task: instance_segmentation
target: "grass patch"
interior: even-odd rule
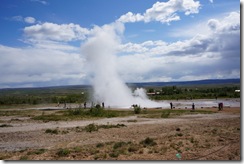
[[[44,149],[40,149],[30,152],[28,152],[27,155],[39,155],[44,153],[48,150]]]
[[[49,114],[51,115],[41,115],[33,117],[32,119],[37,120],[41,120],[45,122],[52,121],[58,121],[67,120],[67,117],[65,117],[61,115]]]
[[[161,115],[161,118],[169,118],[171,111],[167,110],[165,111],[163,111]]]
[[[25,117],[35,114],[33,113],[38,113],[38,111],[34,110],[0,110],[0,115],[3,116],[18,116]]]
[[[56,153],[59,157],[63,157],[67,156],[71,153],[70,150],[65,148],[66,149],[58,149],[60,150]]]
[[[195,110],[195,112],[191,112],[191,110],[176,110],[164,109],[162,110],[149,110],[148,109],[147,114],[143,114],[139,117],[146,118],[170,118],[177,117],[182,115],[195,114],[212,114],[217,112],[215,111],[211,111],[199,110]]]
[[[85,118],[96,117],[108,117],[106,118],[117,117],[118,115],[118,113],[116,112],[111,112],[110,110],[106,110],[99,105],[98,105],[94,107],[89,109],[84,109],[80,108],[76,109],[72,109],[65,113],[65,115],[70,117],[70,116],[72,117],[73,116]]]
[[[28,156],[21,156],[19,160],[28,160]]]
[[[74,120],[78,120],[96,118],[101,118],[122,117],[134,115],[135,115],[135,111],[121,110],[122,111],[114,110],[107,110],[98,106],[90,109],[81,109],[83,108],[77,109],[71,109],[67,110],[57,111],[55,113],[42,115],[40,112],[39,115],[32,117],[32,119],[37,120],[41,120],[45,122],[52,121],[61,121]],[[190,114],[207,114],[215,113],[217,112],[213,111],[195,110],[195,112],[191,112],[190,110],[157,110],[151,109],[153,110],[147,110],[146,113],[142,111],[139,115],[137,113],[138,117],[147,118],[163,118],[176,117],[181,115]],[[135,120],[131,120],[131,122],[136,122]],[[9,115],[11,115],[10,112]]]
[[[118,117],[122,117],[126,116],[133,115],[133,112],[131,111],[123,111],[111,110],[107,110],[97,107],[99,108],[83,109],[71,109],[67,110],[57,111],[55,113],[42,115],[42,114],[32,117],[32,119],[37,120],[41,120],[45,122],[52,121],[61,121],[74,120],[78,120],[96,118],[107,118]]]

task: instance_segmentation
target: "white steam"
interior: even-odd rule
[[[103,102],[107,105],[115,107],[129,107],[133,104],[137,104],[143,107],[158,107],[163,105],[149,100],[144,90],[140,88],[133,93],[126,85],[119,76],[117,69],[117,58],[116,53],[120,44],[120,36],[124,30],[124,25],[118,22],[109,25],[105,25],[101,27],[96,27],[91,31],[91,35],[85,43],[81,46],[82,52],[86,57],[87,62],[87,66],[90,71],[92,75],[92,84],[94,89],[94,93],[93,97],[95,102]]]

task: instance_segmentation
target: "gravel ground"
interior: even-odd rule
[[[33,160],[92,160],[96,159],[105,160],[177,160],[176,155],[179,151],[181,155],[181,160],[240,160],[240,126],[240,107],[229,107],[214,114],[207,114],[185,115],[175,118],[160,119],[156,118],[141,118],[134,116],[115,118],[108,118],[93,120],[47,122],[47,123],[31,120],[24,118],[8,123],[13,127],[6,127],[0,128],[0,158],[7,160],[17,160],[27,158]],[[138,147],[138,150],[129,153],[121,153],[118,157],[114,157],[108,153],[114,149],[108,143],[115,142],[123,142],[131,142]],[[111,125],[122,124],[126,127],[106,129],[100,129],[95,132],[89,133],[82,130],[85,126],[92,123],[99,125]],[[61,148],[71,149],[75,147],[80,147],[87,150],[80,153],[75,152],[63,157],[59,157],[56,152]],[[157,144],[155,147],[140,147],[140,141],[148,137],[153,138]],[[101,142],[107,145],[102,148],[98,149],[96,153],[89,151]],[[58,128],[60,134],[51,134],[45,133],[45,129],[54,129]],[[42,154],[31,154],[30,152],[39,149],[48,150]],[[11,116],[0,116],[0,120],[5,121],[14,118]],[[217,111],[217,108],[206,108],[205,110],[212,110]]]

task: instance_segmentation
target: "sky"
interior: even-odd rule
[[[91,84],[92,76],[88,70],[87,55],[80,49],[90,38],[94,37],[96,29],[108,26],[113,28],[119,41],[114,53],[116,64],[116,70],[121,79],[125,82],[154,82],[187,81],[207,79],[219,79],[240,78],[240,1],[234,0],[149,0],[76,0],[1,0],[0,5],[0,88],[37,87],[71,85]],[[105,59],[103,65],[110,64]]]

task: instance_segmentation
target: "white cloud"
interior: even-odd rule
[[[22,41],[24,42],[31,45],[34,48],[41,49],[56,50],[72,52],[79,52],[79,47],[75,47],[70,45],[65,42],[60,42],[48,40],[39,40],[33,39],[30,39]]]
[[[144,20],[144,16],[140,14],[134,14],[131,12],[130,12],[126,13],[126,14],[121,16],[118,20],[118,21],[126,23],[129,22],[136,22],[143,21]]]
[[[32,24],[36,22],[36,19],[32,17],[25,17],[24,20],[26,23]]]
[[[40,3],[44,5],[48,5],[47,1],[41,0],[31,0],[31,2],[36,2]]]
[[[189,0],[170,0],[167,2],[157,2],[150,8],[145,11],[145,13],[141,14],[139,13],[135,14],[131,12],[126,13],[126,14],[121,16],[117,21],[124,22],[122,23],[135,22],[143,21],[145,22],[158,21],[162,23],[171,23],[169,22],[180,20],[180,16],[176,14],[178,13],[176,12],[184,12],[186,16],[187,15],[194,14],[198,13],[201,5],[200,5],[199,1]]]
[[[33,48],[13,48],[1,45],[0,46],[0,69],[1,67],[0,76],[1,76],[0,83],[0,87],[8,87],[13,86],[28,85],[33,84],[34,86],[38,86],[38,84],[42,83],[46,85],[58,85],[79,84],[84,82],[85,72],[83,66],[85,61],[80,55],[79,53],[74,53],[51,49]]]
[[[83,28],[76,24],[71,23],[69,24],[60,24],[62,25],[46,22],[42,24],[38,24],[27,27],[24,28],[24,32],[25,36],[29,39],[44,40],[61,41],[65,42],[77,40],[82,40],[86,38],[86,34],[87,36],[89,34],[89,30],[85,28]]]
[[[220,19],[211,19],[205,22],[212,30],[204,35],[197,35],[187,40],[170,43],[168,43],[161,41],[148,41],[141,43],[125,43],[120,50],[127,54],[119,57],[119,70],[125,81],[158,81],[161,79],[177,81],[186,80],[197,80],[211,78],[240,78],[240,12],[233,12]],[[216,23],[209,23],[214,22]]]
[[[18,15],[19,16],[14,16],[11,18],[10,19],[10,20],[20,22],[29,23],[27,24],[32,24],[36,22],[36,19],[33,17],[25,17]]]
[[[118,63],[116,63],[118,70],[124,81],[130,82],[165,81],[198,80],[208,78],[240,78],[240,12],[233,12],[224,17],[211,19],[204,22],[206,27],[210,27],[208,33],[195,36],[186,40],[169,43],[159,40],[157,41],[149,40],[142,43],[125,43],[120,45],[119,50]],[[23,30],[26,37],[24,41],[31,44],[31,47],[21,48],[13,48],[0,45],[0,87],[22,86],[55,85],[80,84],[87,82],[87,71],[86,62],[78,47],[70,46],[69,41],[83,40],[88,36],[93,36],[99,28],[95,26],[93,29],[86,29],[74,24],[64,24],[60,25],[52,23],[44,23],[27,27]],[[113,25],[106,25],[102,27],[104,29],[113,27],[116,31],[116,37],[120,37],[124,30],[124,26],[116,23]],[[105,66],[109,60],[105,59]]]
[[[13,16],[11,19],[11,20],[16,21],[22,22],[23,21],[23,17],[18,15],[19,16]]]

